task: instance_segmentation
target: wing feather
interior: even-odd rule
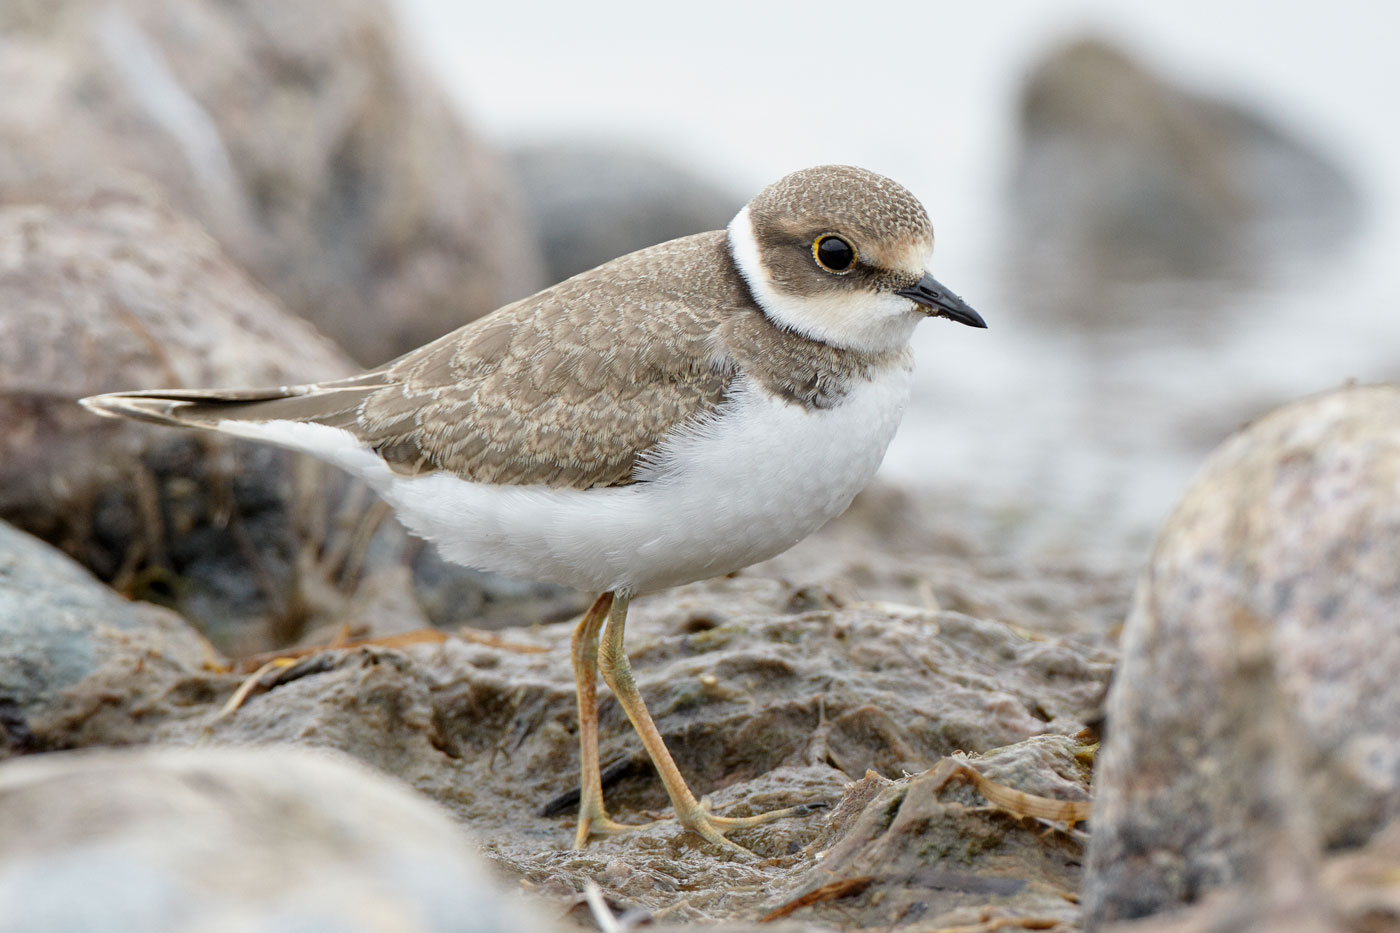
[[[631,484],[636,464],[673,429],[722,405],[736,371],[716,339],[723,323],[737,311],[753,311],[749,294],[731,268],[722,231],[673,241],[622,258],[501,309],[380,368],[349,379],[312,385],[230,390],[155,390],[105,395],[83,400],[94,411],[161,423],[216,429],[226,421],[289,421],[322,424],[347,430],[401,473],[447,471],[476,482],[586,488]]]

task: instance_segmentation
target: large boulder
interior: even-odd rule
[[[143,749],[55,754],[10,762],[0,769],[0,931],[85,930],[138,933],[154,930],[328,930],[496,933],[557,929],[555,925],[506,890],[469,841],[444,813],[392,780],[336,756],[289,749]]]
[[[1098,923],[1166,911],[1197,900],[1213,889],[1242,884],[1265,890],[1287,877],[1295,891],[1314,882],[1320,853],[1360,846],[1400,814],[1400,400],[1397,386],[1349,387],[1284,407],[1237,433],[1213,455],[1160,534],[1124,630],[1121,661],[1108,702],[1108,731],[1097,777],[1094,831],[1084,897],[1087,921]]]
[[[9,28],[0,39],[0,80],[25,92],[0,98],[0,195],[5,201],[46,200],[57,190],[149,178],[178,209],[199,220],[254,277],[366,365],[382,362],[530,291],[538,284],[538,259],[507,175],[495,154],[462,124],[445,95],[402,44],[390,10],[381,0],[249,0],[167,3],[162,0],[71,0],[21,6],[4,14]]]
[[[1357,188],[1341,167],[1302,135],[1243,104],[1186,89],[1114,45],[1088,37],[1056,47],[1032,68],[1020,96],[1020,144],[1012,183],[1012,259],[1038,312],[1104,323],[1126,324],[1123,308],[1135,296],[1133,285],[1158,279],[1249,279],[1282,260],[1313,260],[1336,250],[1359,225],[1361,202]]]
[[[290,453],[196,434],[98,418],[76,404],[82,396],[136,387],[282,384],[350,374],[354,365],[304,321],[289,314],[229,261],[214,240],[151,195],[120,189],[49,204],[0,208],[0,400],[0,517],[52,542],[133,595],[157,596],[191,615],[228,648],[239,648],[237,630],[254,617],[292,637],[305,612],[302,585],[309,563],[331,533],[320,516],[348,511],[346,521],[364,514],[368,500],[348,499],[350,487],[337,472]]]

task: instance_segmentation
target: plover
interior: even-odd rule
[[[100,414],[207,429],[304,451],[361,476],[379,491],[411,531],[435,543],[446,558],[474,568],[601,593],[572,635],[581,747],[581,799],[575,843],[628,829],[604,809],[597,748],[596,678],[599,671],[629,717],[659,773],[682,825],[725,850],[746,852],[724,834],[789,814],[786,810],[737,819],[710,814],[690,792],[635,686],[622,640],[629,601],[638,594],[727,573],[783,552],[843,511],[880,465],[910,395],[913,327],[928,315],[985,328],[981,317],[928,273],[934,233],[922,204],[897,183],[858,167],[824,165],[789,175],[759,192],[724,230],[694,235],[632,253],[504,307],[373,371],[333,382],[259,389],[138,391],[87,397],[82,404]]]

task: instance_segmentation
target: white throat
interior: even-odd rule
[[[728,239],[732,255],[757,304],[775,324],[824,343],[870,353],[884,353],[908,346],[914,328],[924,316],[912,301],[893,294],[839,293],[815,297],[793,295],[779,290],[764,267],[746,205],[728,225]]]

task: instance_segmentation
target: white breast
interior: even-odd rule
[[[447,559],[480,569],[597,592],[620,589],[643,592],[727,573],[784,551],[841,512],[873,476],[896,429],[908,398],[911,370],[899,364],[856,386],[837,408],[810,411],[775,398],[742,377],[719,413],[673,434],[641,472],[644,482],[617,488],[574,490],[472,483],[448,474],[398,477],[344,430],[284,422],[222,422],[223,430],[302,449],[349,469],[375,485],[411,531],[437,544]]]

